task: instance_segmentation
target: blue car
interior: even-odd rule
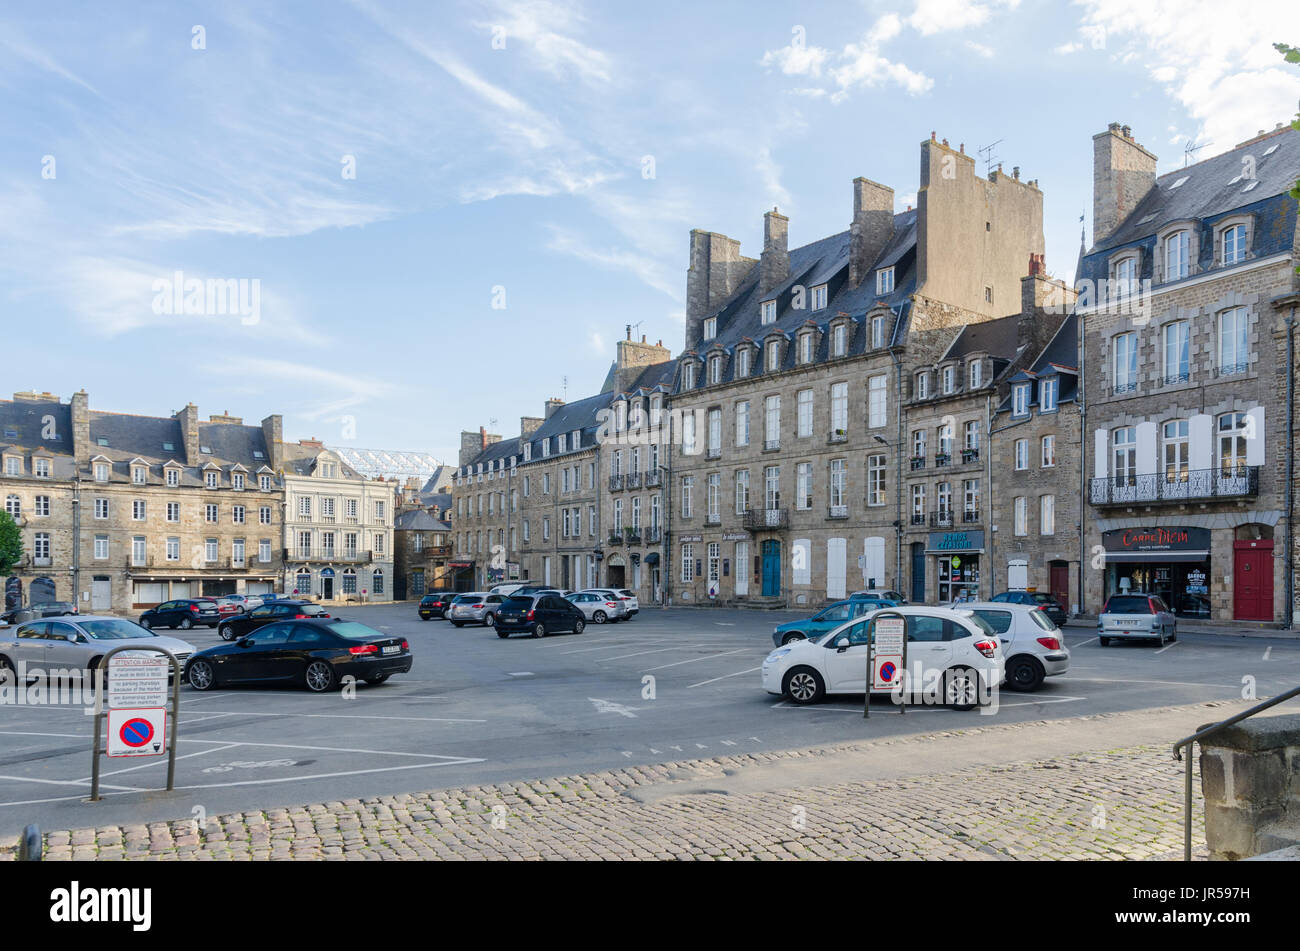
[[[833,603],[811,617],[790,622],[777,626],[773,633],[773,641],[777,648],[796,641],[819,636],[848,621],[873,611],[888,607],[896,607],[897,603],[891,600],[878,598],[855,597]]]

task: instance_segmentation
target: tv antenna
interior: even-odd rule
[[[994,164],[1000,164],[994,151],[995,147],[1005,139],[999,139],[992,143],[976,150],[984,158],[986,166],[986,178],[990,175]]]
[[[567,402],[567,390],[568,378],[565,374],[562,378],[562,399]]]
[[[497,418],[490,418],[488,422],[490,428],[495,428],[498,422]]]
[[[1189,139],[1187,144],[1184,149],[1184,169],[1194,161],[1195,153],[1213,143],[1211,142],[1201,143],[1197,143]]]

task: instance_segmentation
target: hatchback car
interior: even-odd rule
[[[857,591],[850,594],[850,599],[864,597],[881,599],[894,602],[895,605],[906,605],[910,602],[899,592],[891,590],[875,589],[869,589],[867,590]]]
[[[501,607],[496,623],[498,637],[505,638],[514,633],[528,632],[535,638],[541,638],[548,634],[568,631],[580,635],[585,628],[586,619],[582,611],[576,606],[557,594],[515,595],[508,598]]]
[[[0,640],[0,677],[11,670],[23,669],[28,673],[70,669],[95,670],[103,656],[114,647],[135,645],[161,647],[169,651],[182,663],[195,652],[195,647],[186,641],[154,633],[130,620],[99,615],[69,616],[41,619],[20,624],[6,640]]]
[[[628,589],[598,588],[583,589],[583,593],[590,593],[616,600],[623,602],[626,610],[626,615],[629,619],[639,613],[639,602],[636,595]]]
[[[258,595],[250,595],[235,594],[225,596],[219,600],[219,606],[221,601],[225,601],[234,604],[241,613],[246,612],[264,603],[263,597]]]
[[[418,605],[417,613],[420,619],[444,618],[451,601],[449,596],[439,593],[432,593],[424,595]]]
[[[1067,672],[1071,655],[1064,643],[1062,632],[1052,621],[1050,615],[1036,606],[1006,602],[971,602],[961,606],[984,620],[997,634],[1001,641],[1005,665],[1007,687],[1020,691],[1035,691],[1041,687],[1046,677],[1058,676]]]
[[[200,691],[233,684],[286,682],[303,684],[312,692],[324,692],[352,677],[374,686],[384,683],[392,674],[409,672],[413,664],[408,641],[398,636],[388,635],[358,622],[336,618],[306,618],[272,623],[232,643],[218,645],[191,655],[183,671],[188,684]]]
[[[448,618],[454,626],[459,628],[467,624],[480,624],[490,627],[494,626],[502,603],[507,599],[503,595],[480,592],[457,595],[453,600],[447,613]]]
[[[908,678],[912,693],[934,690],[939,700],[957,709],[969,709],[984,701],[1004,678],[1000,641],[983,620],[969,611],[906,605],[889,611],[905,618]],[[761,683],[768,693],[786,696],[799,705],[817,703],[830,694],[865,694],[867,654],[879,612],[872,612],[810,639],[796,641],[771,652],[761,666]],[[891,690],[873,689],[872,694],[889,694]]]
[[[779,647],[800,640],[811,638],[827,632],[852,619],[883,607],[895,607],[894,602],[863,598],[851,598],[846,600],[836,602],[808,618],[801,619],[776,626],[772,635],[775,646]]]
[[[34,604],[24,608],[16,608],[0,616],[0,622],[15,624],[42,618],[78,614],[78,608],[74,603],[68,602],[53,601]]]
[[[329,618],[330,614],[322,607],[314,602],[298,601],[280,601],[258,607],[244,614],[222,619],[218,626],[218,633],[224,640],[232,641],[244,636],[261,627],[278,621],[314,618]]]
[[[577,592],[566,596],[566,600],[575,605],[583,613],[587,620],[597,624],[614,623],[629,618],[625,602],[592,592]]]
[[[1047,592],[1007,591],[996,595],[989,600],[998,603],[1011,603],[1025,605],[1038,608],[1047,613],[1056,627],[1063,627],[1068,619],[1068,613],[1056,598]]]
[[[1107,601],[1098,620],[1098,633],[1101,646],[1108,646],[1112,640],[1128,639],[1154,641],[1163,646],[1166,641],[1175,641],[1177,637],[1177,618],[1168,608],[1160,597],[1145,593],[1113,594]]]
[[[140,625],[146,628],[165,627],[186,630],[196,626],[216,627],[222,619],[217,603],[211,599],[181,599],[165,602],[144,612],[139,619]]]

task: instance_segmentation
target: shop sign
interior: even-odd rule
[[[1210,530],[1202,528],[1153,527],[1111,530],[1103,533],[1104,549],[1109,552],[1155,552],[1208,551],[1210,547]]]
[[[933,532],[929,533],[929,542],[927,550],[931,553],[941,553],[957,551],[966,551],[981,552],[984,547],[984,535],[983,530],[973,530],[971,531]]]

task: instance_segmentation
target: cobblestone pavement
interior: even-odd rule
[[[777,790],[735,793],[709,789],[746,770],[772,768],[824,778],[845,757],[871,757],[872,751],[904,742],[923,759],[926,745],[957,741],[1017,743],[1013,733],[1037,726],[1029,723],[943,732],[825,748],[693,760],[545,780],[320,803],[302,807],[214,816],[201,832],[191,820],[48,833],[46,860],[463,859],[777,859],[800,858],[917,859],[1181,859],[1182,835],[1182,765],[1172,760],[1168,745],[1135,746],[885,780],[801,785]],[[1200,783],[1197,775],[1194,838],[1204,855]],[[15,843],[0,847],[0,860],[13,860]]]

